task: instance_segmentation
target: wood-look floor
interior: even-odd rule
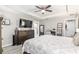
[[[10,46],[3,48],[3,54],[22,54],[22,45],[17,45],[19,46]]]

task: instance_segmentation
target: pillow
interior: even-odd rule
[[[79,46],[79,33],[76,33],[74,37],[74,41],[73,39],[75,45],[78,46]]]

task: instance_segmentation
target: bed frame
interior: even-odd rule
[[[23,54],[30,54],[32,53],[25,52],[24,50]]]

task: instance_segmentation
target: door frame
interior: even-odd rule
[[[2,35],[1,30],[1,23],[3,19],[3,17],[0,17],[0,53],[1,55],[3,51],[2,46],[2,36],[1,33]]]

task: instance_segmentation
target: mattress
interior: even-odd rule
[[[30,39],[26,41],[25,42],[22,49],[22,52],[27,52],[33,54],[66,54],[79,53],[79,47],[74,45],[73,42],[73,38],[60,36],[44,35],[39,37],[38,37],[31,39]]]

